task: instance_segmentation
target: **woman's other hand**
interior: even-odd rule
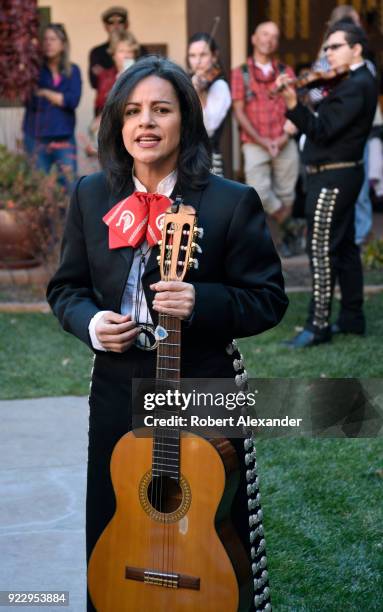
[[[131,347],[140,331],[140,328],[135,321],[132,321],[131,315],[122,315],[108,310],[96,323],[95,330],[98,340],[107,351],[122,353]]]
[[[151,285],[151,289],[156,292],[155,298],[153,302],[153,307],[157,312],[175,316],[182,320],[186,320],[190,318],[194,309],[195,301],[195,290],[193,285],[180,281],[160,281]]]
[[[53,105],[62,107],[64,103],[64,97],[62,93],[60,92],[55,92],[51,90],[42,88],[36,90],[36,95],[40,97],[45,97]]]

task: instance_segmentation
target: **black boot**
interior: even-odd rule
[[[331,341],[332,335],[330,327],[327,328],[319,332],[315,332],[308,329],[304,329],[300,332],[293,338],[290,340],[281,343],[291,349],[307,348],[323,343]]]

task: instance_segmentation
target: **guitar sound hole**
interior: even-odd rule
[[[173,479],[166,476],[161,477],[154,477],[149,484],[147,492],[149,501],[153,508],[159,512],[164,513],[171,513],[176,511],[180,506],[182,502],[182,490],[178,482]]]

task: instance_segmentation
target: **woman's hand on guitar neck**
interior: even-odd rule
[[[95,331],[99,341],[107,351],[122,353],[131,347],[139,333],[140,329],[136,322],[131,320],[131,315],[123,315],[110,311],[106,311],[96,324]]]
[[[190,318],[194,309],[195,301],[195,290],[193,285],[180,281],[160,281],[150,286],[152,290],[157,292],[153,303],[153,307],[157,312],[174,316],[182,320],[186,320]]]

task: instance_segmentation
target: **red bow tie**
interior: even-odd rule
[[[141,244],[146,239],[150,247],[154,246],[161,238],[164,214],[171,204],[171,200],[165,196],[155,193],[136,192],[118,203],[103,217],[103,221],[109,226],[109,248],[112,249],[129,246],[135,248]]]

